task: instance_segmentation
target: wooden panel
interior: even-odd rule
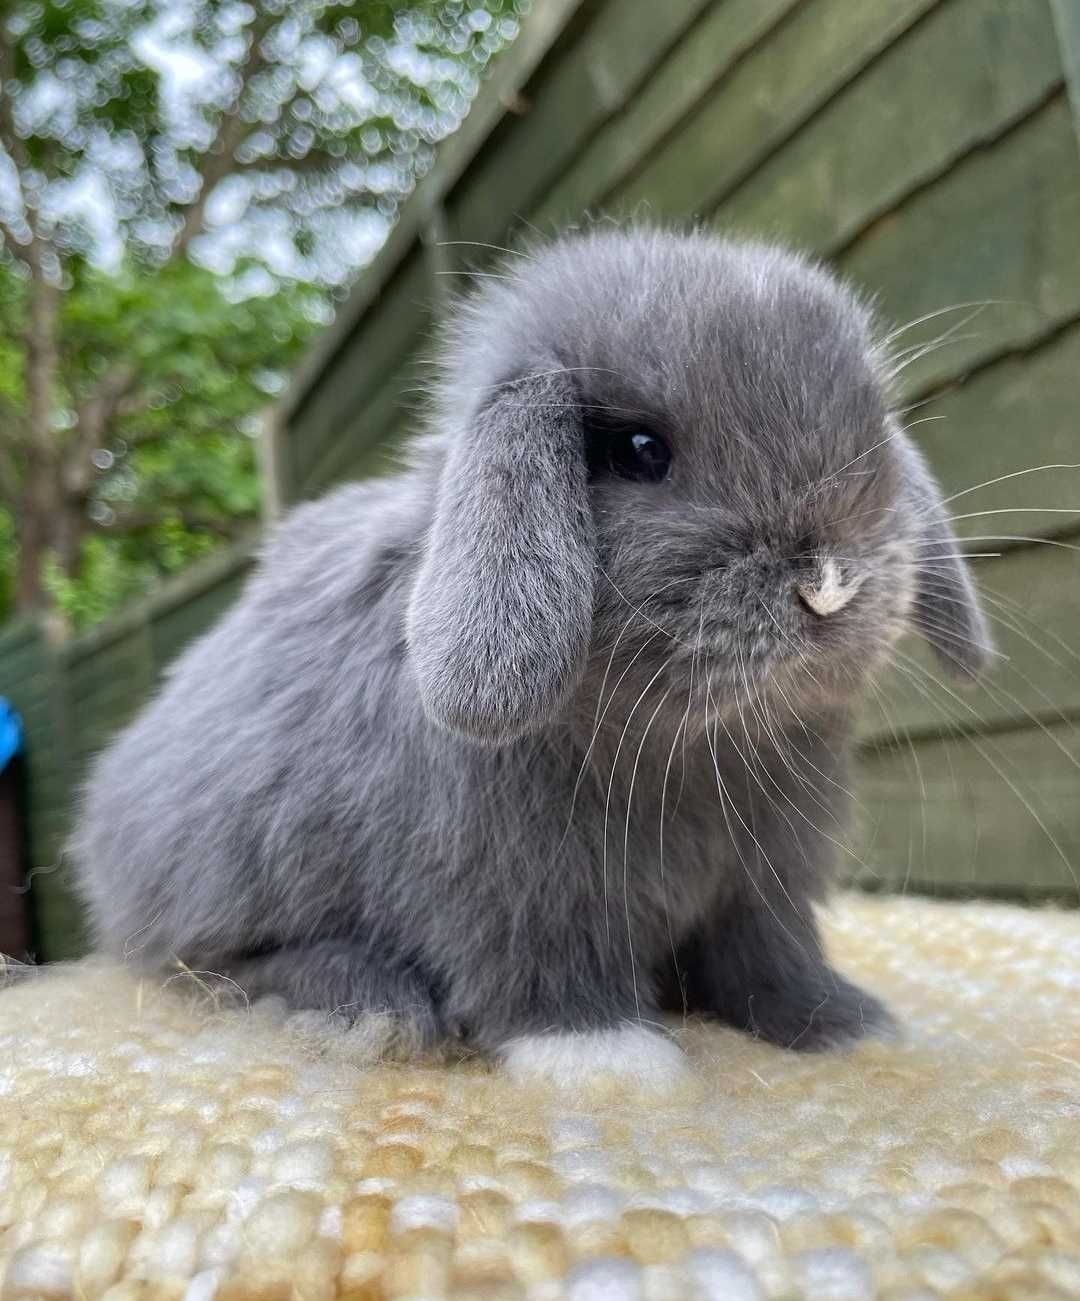
[[[338,483],[378,477],[397,472],[401,464],[400,456],[414,431],[413,422],[403,413],[399,403],[388,403],[385,423],[378,438],[369,442],[347,443],[342,445],[337,456],[322,468],[333,477],[327,481],[327,487]]]
[[[952,728],[982,728],[1035,715],[1045,726],[1060,722],[1063,715],[1080,719],[1080,537],[1073,544],[1028,547],[999,558],[970,561],[980,585],[998,653],[980,685],[959,684],[950,678],[919,638],[906,639],[899,649],[901,667],[886,674],[879,683],[880,700],[868,699],[862,727],[864,735],[885,738],[893,731],[938,732]]]
[[[108,689],[117,681],[125,682],[132,690],[146,689],[152,680],[152,668],[144,626],[137,626],[123,637],[92,653],[82,656],[77,654],[77,641],[69,647],[67,686],[72,702],[92,699],[101,689]]]
[[[79,781],[89,758],[99,752],[117,730],[130,720],[153,684],[154,674],[146,625],[139,625],[124,636],[81,658],[72,658],[64,683],[67,733],[65,742],[69,759],[69,777]]]
[[[192,594],[188,600],[170,609],[161,611],[152,619],[149,632],[154,665],[158,673],[196,638],[208,630],[234,602],[245,584],[251,563],[246,559],[241,568],[201,592]]]
[[[1080,140],[1080,4],[1075,0],[1050,0],[1058,33],[1063,63],[1067,78],[1074,119]]]
[[[536,199],[563,170],[594,129],[629,100],[639,83],[703,8],[703,0],[609,0],[582,37],[537,89],[537,98],[525,116],[512,125],[460,185],[447,203],[447,218],[451,239],[489,241],[499,240],[514,217],[528,211]]]
[[[971,544],[974,550],[994,550],[999,536],[1043,534],[1080,523],[1080,471],[1058,468],[1080,463],[1080,425],[1078,421],[1077,378],[1080,374],[1080,323],[1065,330],[1036,351],[1007,358],[978,373],[961,386],[948,391],[915,413],[914,418],[932,417],[911,430],[950,494],[965,492],[950,503],[955,528],[963,536],[987,541]],[[984,483],[975,491],[963,491]]]
[[[1048,7],[1030,0],[953,0],[930,13],[768,160],[719,209],[715,217],[726,228],[764,234],[825,251],[833,250],[919,185],[942,172],[952,162],[1034,108],[1062,80],[1058,46]]]
[[[57,694],[61,689],[57,660],[37,624],[24,624],[0,635],[0,690],[10,698],[23,720],[27,770],[27,805],[25,815],[30,890],[26,897],[30,913],[34,953],[39,957],[53,958],[78,951],[77,918],[57,876],[63,839],[67,830],[66,810],[70,795],[68,756],[57,707]],[[18,672],[8,672],[9,665]]]
[[[722,0],[712,5],[640,91],[610,123],[597,132],[583,152],[529,216],[542,230],[579,217],[586,209],[603,203],[680,120],[799,0]]]
[[[885,318],[904,323],[957,303],[994,301],[972,322],[958,327],[951,343],[910,366],[904,377],[908,392],[919,392],[1002,352],[1023,347],[1080,315],[1080,259],[1077,255],[1077,232],[1080,228],[1080,164],[1072,122],[1064,93],[1012,131],[993,147],[973,153],[936,184],[873,225],[839,261],[842,269],[876,295]],[[940,318],[903,335],[905,344],[936,337],[944,330]]]
[[[745,58],[712,96],[679,130],[669,144],[613,195],[623,210],[641,204],[657,215],[679,217],[710,210],[844,84],[934,4],[937,0],[894,0],[890,3],[851,4],[849,0],[808,0],[760,47]]]
[[[37,930],[43,944],[37,956],[52,962],[79,958],[85,954],[88,946],[81,907],[76,898],[70,884],[69,870],[62,865],[52,872],[37,872],[31,886]]]
[[[44,653],[40,638],[35,639],[22,639],[5,646],[0,646],[0,694],[9,694],[15,687],[31,684],[44,670],[46,657]]]
[[[10,655],[28,646],[37,644],[41,638],[41,631],[35,623],[23,620],[11,623],[0,632],[0,665]]]
[[[302,485],[304,496],[314,496],[333,484],[386,464],[382,449],[391,432],[413,422],[412,415],[419,396],[417,390],[425,381],[425,369],[422,358],[413,356],[404,362],[371,396],[363,411],[342,426],[335,441],[327,448],[321,460],[311,468]]]
[[[287,435],[286,446],[293,483],[305,484],[311,470],[347,424],[354,422],[383,380],[416,345],[418,337],[429,322],[428,308],[432,292],[427,267],[417,253],[401,270],[378,301],[362,327],[323,377],[318,390],[302,409]]]
[[[79,781],[84,777],[88,766],[107,746],[119,731],[133,719],[142,701],[142,696],[118,691],[116,695],[90,707],[80,707],[73,710],[73,732],[69,754],[73,779]]]
[[[868,755],[857,772],[856,793],[864,806],[860,811],[854,845],[865,863],[847,869],[857,884],[902,889],[1059,896],[1080,903],[1080,727],[1062,725],[1049,736],[1035,729],[961,740],[950,739]]]

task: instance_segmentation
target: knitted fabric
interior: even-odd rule
[[[380,1064],[387,1026],[376,1020],[345,1030],[311,1014],[287,1016],[272,1006],[217,1012],[108,966],[85,964],[14,984],[0,999],[0,1297],[228,1301],[418,1298],[723,1299],[990,1299],[1080,1297],[1080,914],[992,905],[844,897],[828,917],[829,942],[839,968],[886,998],[908,1029],[905,1043],[869,1043],[848,1054],[796,1055],[723,1028],[690,1026],[676,1031],[692,1062],[691,1080],[660,1097],[636,1093],[613,1079],[574,1093],[515,1085],[485,1063]]]

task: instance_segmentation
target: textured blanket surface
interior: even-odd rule
[[[831,912],[828,937],[839,966],[888,1000],[907,1026],[906,1043],[865,1045],[850,1055],[797,1056],[720,1028],[689,1026],[675,1032],[692,1059],[692,1079],[662,1097],[637,1094],[613,1080],[573,1092],[516,1086],[483,1063],[390,1065],[375,1060],[385,1028],[377,1022],[342,1030],[311,1014],[287,1017],[271,1006],[223,1013],[103,966],[80,966],[17,984],[0,995],[0,1296],[198,1301],[403,1297],[641,1299],[871,1298],[1080,1298],[1080,913],[846,897]]]

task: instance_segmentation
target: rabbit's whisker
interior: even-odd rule
[[[887,707],[886,698],[875,682],[871,681],[870,688],[887,727],[898,749],[906,745],[905,765],[909,756],[921,796],[919,803],[922,842],[924,857],[927,840],[927,831],[925,814],[926,796],[926,787],[921,763],[913,741],[909,733],[905,731],[902,738],[894,719]],[[907,862],[901,892],[906,893],[910,887],[913,867],[913,847],[909,834]]]
[[[623,892],[627,934],[628,952],[637,1019],[642,1020],[633,942],[630,897],[630,870],[629,845],[633,795],[641,757],[651,729],[673,688],[670,684],[664,692],[647,722],[636,752],[627,793],[623,848]],[[671,658],[664,667],[669,667]]]
[[[1067,870],[1074,885],[1080,894],[1080,881],[1071,860],[1032,804],[1000,764],[995,761],[987,751],[992,748],[1004,760],[1000,748],[989,738],[984,736],[981,743],[973,734],[967,733],[967,741],[1004,782],[1041,830]],[[941,708],[941,704],[921,679],[925,679],[947,695],[977,720],[982,721],[978,712],[955,692],[917,661],[897,649],[895,665],[907,674],[912,683],[930,703]],[[953,722],[958,722],[955,711],[948,711]]]
[[[602,845],[602,863],[604,906],[607,934],[609,945],[611,940],[609,900],[608,862],[609,829],[611,801],[620,754],[632,722],[637,710],[652,686],[670,666],[671,658],[667,658],[650,678],[629,711],[611,762],[611,766],[605,799]]]
[[[888,344],[905,332],[920,325],[955,311],[983,310],[991,306],[1008,306],[1033,307],[1035,304],[1021,300],[988,299],[957,303],[931,311],[913,319],[895,328],[891,332],[884,336],[883,343]]]
[[[685,778],[685,739],[693,691],[692,673],[694,664],[692,660],[691,679],[686,708],[675,731],[665,765],[661,788],[658,835],[658,856],[659,878],[669,944],[675,978],[679,983],[682,994],[684,1023],[688,1014],[685,989],[679,970],[677,947],[672,926],[667,890],[664,855],[664,841],[668,783],[675,752],[681,734],[683,741],[684,773]]]
[[[791,941],[794,947],[805,953],[805,947],[800,939],[790,931],[763,890],[754,873],[747,863],[738,837],[730,819],[729,808],[757,848],[759,857],[767,864],[785,896],[790,897],[753,831],[745,823],[734,804],[721,775],[714,730],[706,726],[706,738],[712,761],[722,813],[732,843],[736,850],[745,875],[779,928]],[[707,700],[712,701],[714,709],[714,719],[719,722],[721,712],[712,695],[711,673],[707,682]]]
[[[942,499],[941,505],[946,505],[959,498],[981,489],[995,485],[1016,478],[1039,472],[1080,469],[1080,463],[1051,463],[1043,465],[1028,467],[995,477],[965,488]]]

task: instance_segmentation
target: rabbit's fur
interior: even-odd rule
[[[239,602],[172,669],[158,696],[95,764],[75,842],[82,886],[99,945],[146,963],[227,973],[251,994],[279,993],[295,1006],[400,1012],[429,1044],[456,1035],[484,1051],[554,1032],[604,1032],[684,1006],[800,1049],[846,1041],[888,1021],[882,1006],[827,967],[814,922],[847,812],[845,760],[859,689],[909,623],[917,624],[949,666],[970,673],[982,663],[989,641],[932,479],[887,410],[887,362],[858,297],[823,271],[785,251],[694,234],[605,229],[514,257],[454,314],[429,428],[407,469],[300,506],[277,531]],[[631,426],[663,435],[673,456],[666,482],[631,481],[608,470],[605,448]],[[799,598],[798,585],[823,601],[824,615]]]

